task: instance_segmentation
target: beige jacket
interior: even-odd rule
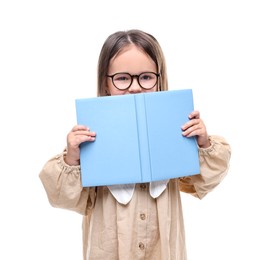
[[[68,166],[63,159],[64,152],[54,157],[47,162],[39,175],[47,194],[50,204],[54,207],[64,208],[75,211],[83,215],[83,243],[84,259],[105,260],[135,260],[139,259],[168,260],[187,260],[186,252],[185,237],[180,191],[188,193],[200,199],[215,188],[227,174],[231,152],[229,144],[222,137],[210,136],[211,146],[205,149],[199,149],[201,173],[194,176],[176,179],[172,179],[168,182],[167,187],[158,198],[152,198],[149,193],[149,183],[136,184],[134,193],[128,205],[118,203],[107,186],[86,188],[82,188],[80,176],[80,166]]]

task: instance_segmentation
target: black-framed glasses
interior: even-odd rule
[[[136,77],[137,81],[141,88],[148,90],[151,89],[156,86],[157,82],[158,82],[158,78],[160,74],[152,72],[144,72],[138,75],[132,75],[128,73],[124,72],[119,72],[121,73],[116,73],[112,75],[107,75],[108,78],[109,76],[112,80],[113,85],[118,89],[121,90],[125,90],[129,88],[132,85],[134,77]]]

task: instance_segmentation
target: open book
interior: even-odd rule
[[[125,95],[100,97],[80,99],[76,99],[76,103],[77,123],[88,127],[97,134],[95,141],[82,143],[80,147],[80,157],[82,184],[83,187],[119,184],[138,183],[148,182],[193,175],[200,173],[200,169],[198,153],[198,149],[195,137],[188,138],[182,136],[181,126],[189,120],[188,115],[194,110],[193,105],[193,97],[191,89],[144,93]]]

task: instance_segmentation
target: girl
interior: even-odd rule
[[[96,133],[92,131],[87,126],[79,125],[74,126],[67,136],[67,147],[63,152],[50,159],[45,165],[40,173],[40,177],[52,206],[73,210],[83,215],[83,245],[84,259],[111,259],[141,259],[186,260],[186,252],[185,237],[180,191],[188,193],[200,199],[215,188],[227,174],[231,152],[229,144],[220,136],[209,136],[198,111],[193,111],[189,116],[189,121],[182,126],[182,134],[186,137],[196,136],[199,148],[200,166],[201,173],[193,176],[157,182],[84,188],[81,186],[80,169],[80,143],[95,141]],[[160,45],[152,35],[139,30],[118,31],[108,37],[101,50],[98,66],[98,96],[134,94],[143,92],[164,91],[168,90],[165,60]]]

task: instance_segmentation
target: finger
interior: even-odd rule
[[[87,135],[77,135],[73,136],[70,136],[67,141],[68,142],[68,146],[76,148],[78,148],[80,144],[88,141],[95,141],[95,136]]]
[[[84,130],[79,130],[81,131],[77,131],[71,132],[72,135],[77,136],[83,135],[88,136],[96,136],[96,132],[92,131]]]
[[[199,129],[189,129],[183,132],[182,135],[186,137],[197,136],[199,136],[203,134],[203,133],[202,129],[198,128]]]
[[[204,133],[205,131],[204,125],[200,122],[200,121],[199,119],[199,123],[191,125],[187,128],[186,127],[183,131],[183,135],[185,136],[189,136],[192,133],[196,133],[195,135],[200,135]],[[196,121],[194,120],[193,120],[191,121]],[[192,134],[193,137],[194,134]]]
[[[71,131],[73,132],[81,130],[88,131],[90,130],[90,128],[84,125],[75,125],[72,129]]]
[[[181,127],[183,131],[184,131],[193,126],[194,125],[199,125],[201,121],[200,119],[192,119],[186,123]]]
[[[191,112],[189,115],[189,119],[199,119],[200,117],[200,112],[195,110],[196,111]]]

